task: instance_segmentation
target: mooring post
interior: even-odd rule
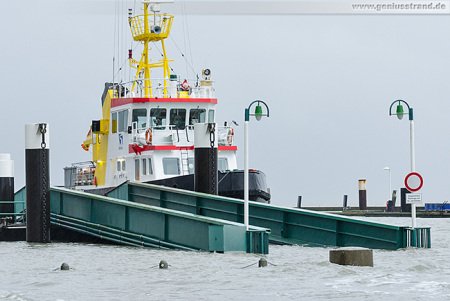
[[[49,163],[49,127],[47,123],[37,123],[35,124],[26,124],[25,129],[25,144],[26,148],[25,152],[26,162],[26,242],[32,242],[46,243],[50,242],[50,186]]]
[[[366,179],[360,179],[359,182],[359,209],[362,210],[366,210],[367,208],[367,204],[366,185]]]
[[[301,208],[302,196],[298,196],[297,208]]]
[[[411,193],[407,188],[401,188],[400,192],[401,196],[401,211],[404,212],[411,212],[411,204],[407,204],[406,201],[406,194]]]
[[[218,193],[218,171],[217,167],[218,163],[218,133],[216,123],[198,123],[194,125],[194,156],[195,160],[194,177],[194,188],[196,192],[202,192],[217,195]]]
[[[346,211],[348,210],[347,202],[348,198],[348,195],[344,195],[343,200],[343,209],[341,210]]]
[[[11,160],[10,154],[0,154],[0,212],[1,214],[0,218],[4,219],[8,222],[12,223],[15,221],[13,213],[15,212],[14,207],[14,161]],[[8,213],[12,213],[12,215],[8,215]]]

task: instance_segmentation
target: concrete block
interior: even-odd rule
[[[340,249],[330,250],[329,254],[329,258],[330,262],[341,265],[364,266],[368,266],[373,267],[373,250],[364,248],[338,248]]]

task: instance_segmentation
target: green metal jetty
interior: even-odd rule
[[[402,227],[364,221],[338,215],[294,208],[289,208],[254,202],[249,202],[249,220],[251,225],[247,231],[243,225],[244,204],[242,200],[154,185],[135,182],[127,182],[109,192],[107,196],[100,196],[52,186],[50,195],[51,225],[126,245],[213,251],[219,252],[238,251],[267,254],[269,250],[269,242],[277,244],[296,244],[312,246],[335,246],[339,247],[356,246],[377,249],[385,249],[392,250],[409,247],[420,247],[427,248],[431,247],[430,228],[418,228]],[[25,198],[25,188],[15,194],[16,212],[23,206]]]
[[[154,247],[165,249],[203,250],[216,252],[239,251],[264,254],[268,254],[268,239],[269,229],[253,226],[247,230],[242,224],[214,218],[196,215],[180,211],[142,204],[61,188],[52,187],[50,193],[50,199],[51,225],[126,245]],[[16,200],[24,199],[25,189],[16,194]]]
[[[283,244],[298,244],[322,246],[336,246],[341,247],[356,246],[379,249],[388,249],[393,250],[412,246],[429,248],[431,245],[430,228],[412,228],[387,225],[359,220],[327,213],[320,213],[301,209],[289,208],[254,202],[249,202],[249,224],[270,229],[269,242]],[[243,223],[243,201],[235,199],[148,184],[133,182],[127,182],[111,191],[108,196],[133,202],[151,205],[185,212],[239,223]]]

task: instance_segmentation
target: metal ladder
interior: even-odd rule
[[[182,175],[188,175],[189,173],[188,153],[188,149],[186,148],[180,148],[181,155],[182,169]]]

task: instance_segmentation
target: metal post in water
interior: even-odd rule
[[[410,144],[411,164],[411,172],[415,172],[415,157],[414,136],[414,126],[413,113],[413,109],[411,108],[409,109],[410,129]],[[412,226],[412,230],[416,228],[416,204],[412,202],[411,207]]]
[[[198,123],[194,125],[194,160],[195,164],[194,177],[194,187],[195,191],[218,195],[218,168],[217,170],[218,162],[218,131],[215,123]]]
[[[348,195],[344,195],[343,200],[343,211],[347,211],[347,203]]]
[[[401,202],[401,211],[404,212],[411,212],[411,204],[407,204],[406,201],[406,194],[411,193],[407,188],[401,188],[400,192]]]
[[[359,182],[359,210],[367,210],[367,204],[366,185],[366,179],[360,179]]]
[[[249,225],[249,150],[248,135],[249,111],[247,108],[245,111],[244,134],[244,225],[246,226],[246,230],[248,231]]]
[[[32,242],[46,243],[50,242],[50,186],[49,163],[49,127],[47,123],[38,123],[34,124],[26,124],[25,129],[25,149],[26,169],[26,197],[26,242]]]
[[[1,215],[0,218],[6,218],[10,222],[14,222],[14,193],[14,161],[11,160],[10,154],[0,154],[0,211]],[[7,213],[12,213],[12,215],[7,215]]]

